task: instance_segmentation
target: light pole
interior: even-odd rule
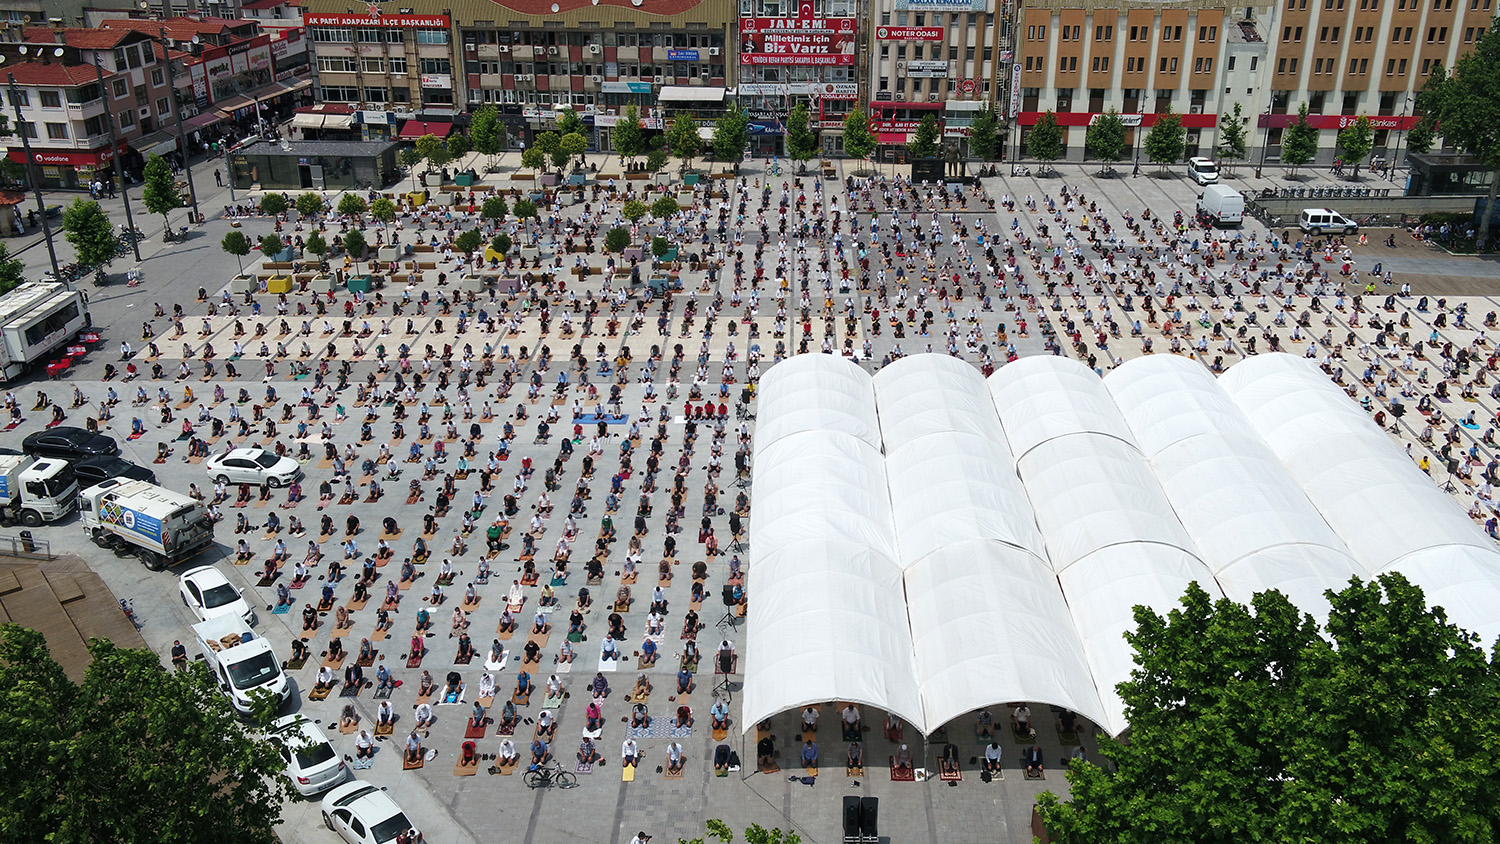
[[[1267,157],[1269,142],[1269,130],[1270,132],[1272,102],[1268,101],[1267,109],[1263,117],[1265,121],[1262,149],[1259,163],[1256,170],[1256,177],[1261,179],[1263,170]]]
[[[93,61],[96,71],[96,77],[105,106],[105,120],[110,142],[110,152],[113,160],[115,177],[122,197],[128,225],[131,234],[129,238],[137,263],[142,261],[138,243],[139,239],[134,236],[135,230],[130,202],[120,159],[109,95],[105,91],[103,72],[96,52]]]
[[[199,207],[197,194],[192,175],[188,142],[184,134],[181,112],[181,103],[177,99],[177,90],[175,84],[175,78],[170,57],[170,49],[165,28],[159,30],[166,65],[168,82],[174,101],[174,113],[178,136],[178,141],[182,156],[184,170],[187,178],[193,212],[193,220],[195,224],[202,219]],[[198,36],[194,36],[195,42]]]
[[[1387,180],[1393,183],[1397,161],[1399,157],[1401,144],[1404,137],[1404,126],[1408,108],[1410,104],[1410,98],[1403,94],[1403,108],[1401,120],[1398,124],[1396,148],[1387,164]]]
[[[63,280],[68,289],[73,289],[72,278],[63,279],[59,269],[51,228],[48,220],[40,186],[40,174],[37,169],[25,131],[20,106],[20,98],[13,73],[7,73],[11,101],[16,117],[16,133],[21,137],[27,161],[27,173],[32,185],[37,206],[37,212],[40,218],[54,278]]]

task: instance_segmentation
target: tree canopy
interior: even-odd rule
[[[373,218],[379,221],[388,223],[392,222],[395,218],[397,211],[394,201],[385,197],[380,197],[370,204],[369,210]]]
[[[658,220],[664,221],[676,215],[681,209],[676,199],[669,195],[664,194],[654,200],[650,207],[651,214]]]
[[[509,212],[508,206],[503,196],[495,195],[485,199],[481,207],[481,216],[486,219],[497,221],[503,220]]]
[[[535,170],[540,170],[545,166],[547,153],[538,147],[533,146],[524,150],[521,155],[522,166],[528,169]]]
[[[1186,132],[1179,114],[1169,110],[1164,113],[1158,114],[1155,123],[1147,133],[1142,144],[1149,160],[1159,165],[1162,172],[1166,172],[1167,165],[1183,160],[1186,147]]]
[[[307,191],[298,196],[295,206],[300,216],[311,218],[322,212],[327,206],[319,193],[312,191]]]
[[[343,194],[339,201],[337,210],[340,215],[352,217],[361,217],[368,209],[368,204],[364,198],[353,192]]]
[[[921,159],[934,158],[939,154],[941,134],[937,116],[931,112],[927,112],[918,125],[908,146],[909,150],[914,157]]]
[[[1057,122],[1055,112],[1047,109],[1040,117],[1027,134],[1026,143],[1028,155],[1037,160],[1051,162],[1062,155],[1062,130]]]
[[[474,252],[480,249],[484,242],[483,234],[477,229],[469,229],[459,234],[454,241],[455,246],[461,253],[466,254]]]
[[[221,250],[236,257],[241,272],[243,272],[242,258],[250,253],[252,245],[247,235],[242,231],[236,229],[226,233],[221,241]]]
[[[818,133],[809,128],[810,114],[806,102],[800,101],[790,111],[785,126],[786,135],[785,140],[788,156],[795,161],[804,162],[811,159],[816,153],[819,146]]]
[[[715,159],[726,162],[738,162],[742,156],[750,141],[750,123],[748,113],[741,107],[737,105],[727,110],[715,123],[712,141],[712,147]]]
[[[622,158],[634,158],[644,153],[646,148],[645,133],[641,126],[638,107],[634,103],[626,106],[623,114],[614,127],[612,133],[612,144]]]
[[[581,116],[577,114],[575,110],[570,108],[564,108],[557,112],[556,124],[558,133],[564,137],[569,134],[577,133],[581,134],[585,129],[585,125]]]
[[[78,260],[87,266],[96,267],[107,265],[115,258],[117,239],[109,219],[98,202],[79,198],[68,205],[64,211],[62,221],[66,239],[73,245]]]
[[[284,250],[286,247],[279,235],[274,234],[270,234],[263,237],[258,244],[259,251],[267,258],[273,258]]]
[[[1492,842],[1500,816],[1500,678],[1494,662],[1474,636],[1449,623],[1442,608],[1429,608],[1421,591],[1396,573],[1327,593],[1332,611],[1321,628],[1276,591],[1255,595],[1249,607],[1226,599],[1215,601],[1195,583],[1166,618],[1143,606],[1135,609],[1136,630],[1125,634],[1139,667],[1118,687],[1131,728],[1128,742],[1101,739],[1100,747],[1112,770],[1089,762],[1074,762],[1067,771],[1070,799],[1043,794],[1038,805],[1054,842],[1234,841],[1327,842]]]
[[[4,243],[0,243],[0,295],[7,293],[25,282],[24,273],[24,261],[20,259],[11,257],[8,248]]]
[[[351,260],[357,264],[363,260],[368,244],[363,231],[355,229],[345,234],[343,238],[343,246]]]
[[[623,227],[613,227],[605,234],[604,247],[606,252],[618,254],[629,247],[631,240],[629,231]]]
[[[281,193],[269,193],[262,197],[259,206],[262,212],[268,215],[275,216],[279,215],[287,210],[288,206],[287,200]]]
[[[666,136],[667,143],[672,155],[680,160],[682,169],[686,169],[691,160],[703,150],[703,142],[698,133],[698,122],[688,113],[678,113],[674,118]]]
[[[51,656],[40,633],[11,623],[0,628],[0,751],[7,761],[0,769],[0,785],[7,798],[0,802],[0,836],[9,841],[47,841],[60,844],[112,841],[164,844],[270,844],[286,792],[281,754],[238,719],[199,662],[180,672],[167,672],[152,651],[120,648],[103,639],[88,642],[92,659],[81,682],[74,684]]]
[[[758,824],[752,824],[744,830],[744,837],[747,844],[800,844],[801,838],[796,832],[790,831],[783,832],[780,828],[767,829]],[[705,823],[706,834],[690,840],[679,837],[678,844],[705,844],[706,840],[718,841],[722,844],[732,844],[735,836],[733,831],[720,819],[708,819]]]
[[[1241,104],[1235,101],[1231,113],[1223,114],[1220,119],[1219,158],[1227,162],[1245,159],[1247,147],[1245,121]]]
[[[1461,55],[1445,77],[1434,72],[1430,96],[1425,86],[1417,105],[1437,120],[1445,139],[1474,157],[1495,175],[1490,181],[1487,209],[1494,208],[1500,184],[1500,39],[1492,25],[1479,38],[1473,50]],[[1491,213],[1484,213],[1479,222],[1478,242],[1481,248],[1488,248]]]
[[[1309,106],[1305,101],[1299,108],[1297,120],[1283,131],[1280,160],[1292,168],[1293,174],[1301,166],[1311,161],[1317,150],[1318,138],[1318,130],[1308,122]]]
[[[497,156],[504,148],[505,131],[499,119],[498,107],[493,104],[487,104],[474,112],[470,127],[470,137],[474,151],[489,157]]]
[[[321,259],[328,252],[328,245],[321,232],[315,229],[309,233],[308,237],[304,240],[304,251]]]
[[[1000,150],[1000,117],[987,102],[982,109],[976,113],[971,124],[968,143],[971,152],[983,160],[992,160],[998,157]]]
[[[170,229],[168,213],[181,207],[181,194],[177,189],[171,169],[165,160],[158,155],[152,153],[148,158],[142,172],[142,196],[145,207],[152,213],[161,215],[165,226]],[[267,196],[280,196],[277,194],[271,194]]]
[[[864,160],[869,158],[875,151],[877,147],[876,139],[869,129],[867,115],[861,110],[855,107],[846,116],[843,126],[843,140],[845,154],[853,158]]]
[[[1355,122],[1338,133],[1337,144],[1345,164],[1353,164],[1352,174],[1357,177],[1360,165],[1374,147],[1374,134],[1368,117],[1360,115]]]
[[[1111,108],[1108,112],[1101,114],[1088,126],[1085,136],[1085,148],[1088,155],[1106,162],[1118,161],[1125,147],[1125,138],[1126,128],[1118,110]]]

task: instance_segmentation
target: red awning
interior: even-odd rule
[[[430,134],[441,138],[447,136],[451,130],[453,123],[442,121],[428,121],[408,120],[401,129],[399,137],[405,139],[414,139]]]
[[[908,134],[903,132],[897,132],[893,133],[887,132],[880,132],[875,134],[878,143],[884,145],[899,145],[907,143],[908,139]]]

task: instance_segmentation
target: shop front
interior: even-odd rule
[[[34,172],[38,174],[41,188],[69,190],[87,189],[90,183],[97,178],[112,182],[114,151],[107,148],[95,151],[32,149],[32,157],[35,164]],[[25,150],[21,147],[13,147],[8,150],[8,157],[13,162],[24,165],[28,164]],[[117,148],[122,150],[128,148],[122,141]]]
[[[295,141],[278,143],[256,140],[231,152],[229,170],[235,188],[243,190],[330,190],[382,188],[398,176],[396,155],[399,144],[392,142],[313,141]]]

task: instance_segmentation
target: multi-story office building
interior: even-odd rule
[[[862,98],[860,68],[869,64],[854,0],[740,0],[739,9],[736,89],[740,105],[747,109],[752,119],[753,154],[783,153],[784,117],[800,101],[809,105],[809,127],[819,131],[825,154],[842,152],[842,121]]]
[[[641,0],[472,0],[418,3],[397,13],[375,6],[351,15],[345,3],[311,0],[304,12],[314,51],[320,101],[353,105],[358,123],[373,124],[387,116],[427,124],[419,129],[442,132],[466,111],[490,102],[498,105],[513,134],[525,142],[534,131],[550,128],[559,107],[574,108],[594,124],[600,148],[608,148],[609,130],[628,104],[637,104],[651,127],[660,128],[661,110],[689,109],[712,113],[722,109],[732,78],[734,11],[732,4],[689,0],[656,0],[646,9]]]
[[[965,135],[975,113],[987,104],[1005,108],[1012,56],[1013,5],[1003,0],[875,0],[870,23],[870,125],[881,145],[883,158],[897,158],[914,128],[928,114],[936,114],[941,120],[945,134],[960,151],[966,153]]]

